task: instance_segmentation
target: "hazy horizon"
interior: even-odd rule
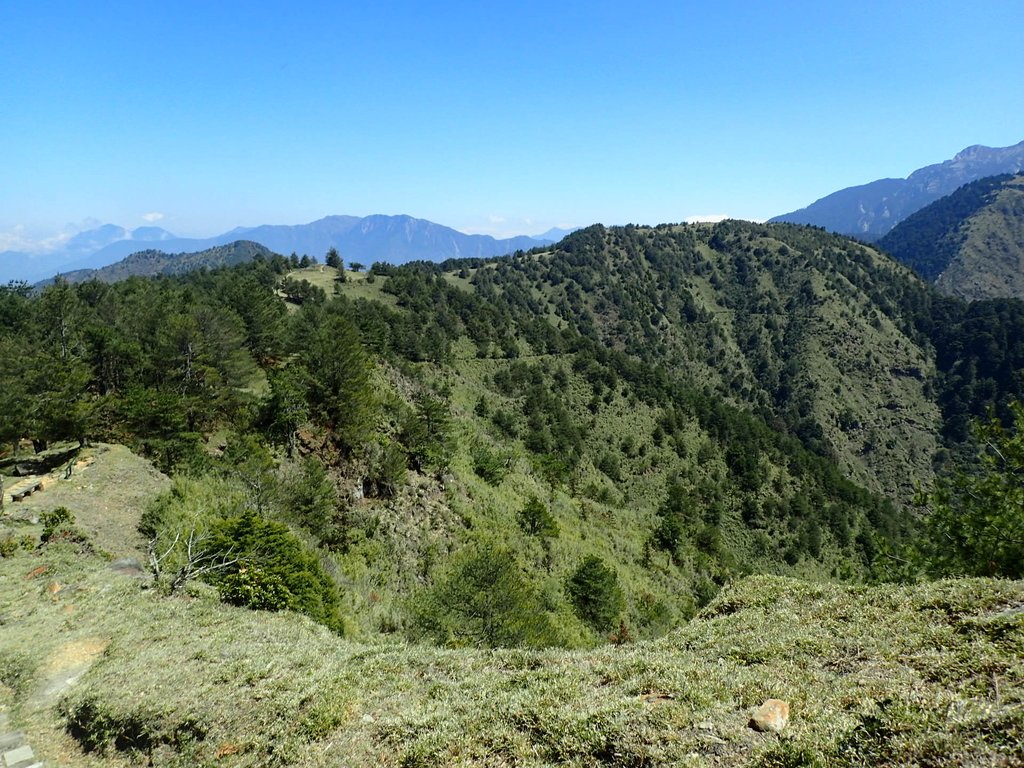
[[[0,250],[43,250],[97,224],[162,227],[181,237],[209,237],[239,226],[309,223],[328,215],[410,214],[466,232],[504,237],[601,222],[648,224],[725,216],[759,221],[801,207],[842,187],[908,174],[975,144],[1006,147],[1022,140],[1024,54],[1015,40],[1022,14],[1011,4],[989,2],[968,9],[948,2],[788,4],[780,10],[739,2],[689,8],[661,1],[624,9],[615,3],[505,6],[449,3],[429,10],[407,2],[353,9],[322,3],[297,3],[285,11],[238,3],[208,5],[189,2],[171,8],[70,6],[61,13],[25,4],[8,8],[0,67],[6,116],[0,131],[4,173],[0,205]]]

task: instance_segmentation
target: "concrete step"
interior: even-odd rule
[[[20,732],[5,732],[0,734],[0,755],[11,749],[21,746],[26,740],[24,734]]]
[[[36,762],[34,753],[32,749],[29,745],[26,744],[7,751],[3,753],[3,765],[7,768],[29,768],[29,766]]]
[[[10,719],[7,712],[0,712],[0,768],[43,768],[44,763],[37,759],[23,732],[6,730],[10,727]]]

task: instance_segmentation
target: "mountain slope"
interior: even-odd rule
[[[1024,169],[1024,141],[1011,147],[991,148],[977,145],[966,148],[950,160],[916,170],[905,179],[884,179],[834,192],[804,208],[772,218],[770,222],[787,222],[819,226],[834,232],[852,235],[869,240],[877,239],[916,211],[955,190],[966,183],[983,177],[1007,173],[1017,173]]]
[[[72,284],[94,279],[102,282],[111,283],[133,277],[147,277],[178,274],[205,268],[211,269],[245,263],[258,258],[269,258],[274,255],[270,250],[255,242],[239,240],[226,245],[213,247],[199,252],[189,253],[169,253],[159,250],[151,249],[135,252],[117,263],[97,269],[84,269],[63,274],[62,278]]]
[[[928,485],[941,418],[925,389],[935,372],[933,354],[901,309],[905,299],[926,290],[914,275],[875,250],[826,233],[791,226],[725,222],[714,225],[664,225],[656,227],[593,227],[573,233],[552,250],[479,270],[472,276],[478,291],[536,295],[535,311],[602,343],[639,359],[652,368],[664,368],[700,387],[708,387],[778,422],[821,453],[834,456],[859,483],[907,502],[918,481]]]
[[[899,291],[905,270],[873,264],[873,252],[833,236],[790,226],[728,225],[592,229],[570,235],[558,249],[498,260],[379,267],[338,284],[326,270],[308,270],[342,294],[330,301],[314,292],[287,312],[274,287],[305,274],[282,275],[288,260],[275,258],[232,270],[102,286],[55,285],[36,296],[10,296],[12,329],[1,341],[13,364],[0,372],[7,413],[31,416],[2,426],[4,435],[90,435],[131,442],[170,470],[178,462],[202,468],[203,433],[232,428],[319,459],[331,474],[338,512],[308,525],[306,533],[345,576],[346,620],[360,633],[425,631],[442,643],[446,634],[406,607],[425,579],[442,583],[451,560],[495,541],[511,549],[544,600],[553,633],[535,642],[575,645],[617,630],[618,621],[583,625],[564,595],[566,580],[590,557],[614,569],[623,597],[618,613],[634,638],[656,636],[706,603],[726,580],[749,571],[858,580],[872,573],[880,547],[899,547],[908,520],[894,500],[907,502],[917,480],[927,487],[938,412],[922,395],[930,361],[892,321],[855,306],[843,316],[842,297],[817,270],[842,259],[832,248],[851,247],[849,295],[884,309],[884,292]],[[848,338],[827,340],[835,359],[814,340],[816,324],[841,326]],[[281,477],[290,488],[299,469],[286,462]],[[59,312],[65,306],[73,323],[62,337]],[[62,363],[60,339],[70,338],[71,363]],[[827,401],[836,387],[846,395],[842,409]],[[543,510],[536,524],[522,518],[539,504]],[[374,376],[360,380],[372,351]],[[247,443],[236,459],[260,453]]]
[[[912,215],[879,241],[879,245],[900,261],[912,267],[944,293],[970,300],[989,298],[1024,298],[1024,177],[1005,174],[970,183]]]

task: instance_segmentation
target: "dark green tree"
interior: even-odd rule
[[[322,461],[315,456],[308,456],[302,461],[297,474],[286,482],[283,491],[284,505],[296,523],[314,535],[322,545],[332,549],[339,549],[345,546],[346,527],[335,484]]]
[[[271,507],[275,505],[279,498],[279,483],[275,470],[276,464],[268,448],[259,437],[249,432],[232,437],[228,442],[222,458],[226,474],[237,480],[245,492],[247,508],[260,515],[266,515]]]
[[[683,485],[672,481],[668,486],[665,499],[658,510],[658,521],[653,533],[653,543],[659,548],[669,553],[675,558],[681,545],[687,537],[694,534],[699,521],[697,516],[695,504]]]
[[[428,392],[422,392],[415,397],[414,410],[408,412],[403,416],[400,426],[400,439],[408,454],[411,467],[420,471],[429,467],[441,472],[447,469],[451,451],[450,421],[449,408],[445,401]]]
[[[383,498],[393,497],[405,482],[408,459],[400,444],[391,440],[371,441],[366,447],[367,468],[363,483],[363,490],[367,495]]]
[[[558,537],[559,533],[558,524],[544,503],[534,495],[526,503],[518,514],[517,518],[520,526],[528,535],[544,539]]]
[[[336,280],[339,282],[346,282],[346,277],[343,260],[335,247],[331,247],[326,254],[325,261],[326,265],[337,270],[337,275]]]
[[[340,270],[343,268],[343,261],[337,249],[332,246],[326,253],[325,261],[326,265],[332,268]]]
[[[54,283],[44,289],[35,305],[36,321],[42,346],[53,351],[62,361],[81,353],[81,348],[84,326],[85,309],[74,288],[65,279],[57,278]]]
[[[976,436],[980,447],[979,466],[974,473],[960,472],[949,482],[940,482],[935,492],[923,502],[930,502],[931,510],[924,523],[930,535],[926,553],[929,569],[937,575],[999,576],[1016,579],[1024,578],[1024,442],[1024,404],[1015,401],[1010,407],[1013,418],[1012,425],[1008,427],[994,417],[976,425]]]
[[[30,364],[28,345],[16,336],[6,338],[0,335],[0,444],[11,446],[12,453],[16,454],[19,440],[30,434],[30,414],[32,407],[32,400],[27,385],[27,369]]]
[[[201,446],[202,435],[190,423],[189,401],[176,392],[154,387],[132,386],[112,404],[111,415],[116,424],[112,434],[117,440],[127,443],[151,457],[161,470],[168,473],[180,466],[200,463],[205,455]]]
[[[270,395],[264,405],[264,415],[265,423],[273,440],[286,444],[288,458],[294,457],[297,446],[297,434],[300,427],[310,420],[311,408],[307,398],[310,386],[310,377],[304,366],[294,363],[279,369],[271,370],[268,374],[270,386]]]
[[[625,607],[625,599],[615,571],[604,564],[603,559],[591,554],[582,561],[566,582],[566,592],[577,615],[587,624],[598,632],[605,632],[614,629],[621,614]]]
[[[433,587],[419,597],[415,611],[415,628],[437,642],[463,646],[503,647],[551,645],[555,640],[554,632],[536,591],[509,550],[493,544],[476,544],[468,547],[456,554],[444,573]]]
[[[32,438],[40,447],[57,440],[77,440],[84,445],[92,434],[95,425],[96,402],[90,389],[93,374],[87,363],[72,354],[66,358],[36,353],[30,357],[26,372],[30,402],[28,413],[28,423]]]
[[[328,306],[304,305],[296,317],[295,342],[300,360],[309,374],[308,399],[314,419],[331,428],[344,447],[351,449],[360,445],[368,438],[373,424],[373,401],[370,379],[371,364],[360,342],[358,330],[343,314],[340,304],[333,303]]]
[[[244,323],[246,344],[253,357],[264,367],[281,356],[283,351],[286,315],[285,306],[273,292],[272,286],[261,280],[257,274],[232,275],[221,290],[221,296]]]

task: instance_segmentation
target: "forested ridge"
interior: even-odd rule
[[[1001,174],[971,182],[908,217],[878,242],[879,247],[916,271],[926,280],[934,283],[940,292],[969,300],[1000,298],[1024,298],[1024,289],[1020,276],[1020,264],[1024,239],[1024,177],[1012,174]]]
[[[992,409],[1008,419],[1020,388],[1022,304],[1014,301],[963,302],[941,296],[906,270],[867,246],[811,228],[727,222],[716,225],[589,227],[554,247],[502,258],[338,271],[341,256],[329,254],[330,267],[306,269],[293,257],[258,258],[249,264],[159,278],[0,288],[0,432],[7,471],[18,464],[19,442],[123,442],[175,477],[175,487],[145,514],[142,530],[153,545],[155,579],[173,593],[193,578],[210,581],[226,601],[256,608],[298,610],[339,632],[363,636],[387,634],[456,645],[582,645],[657,636],[689,617],[734,577],[759,572],[856,581],[902,578],[927,570],[927,552],[913,550],[922,528],[917,499],[973,453],[969,423]],[[202,539],[204,561],[184,546]]]

